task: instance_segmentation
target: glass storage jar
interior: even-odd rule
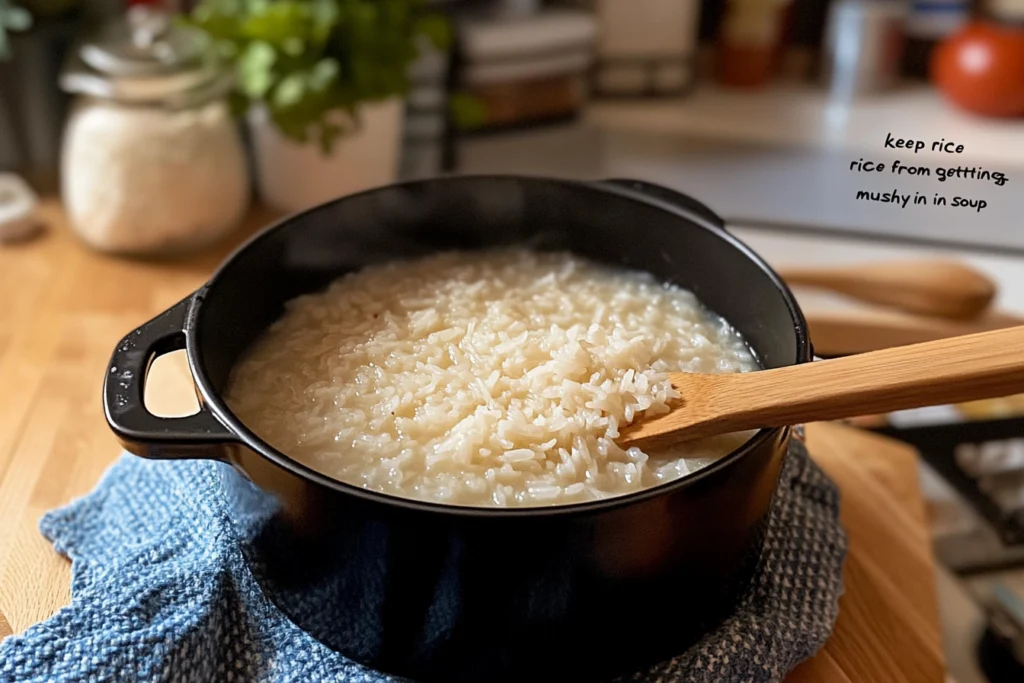
[[[78,96],[65,127],[61,163],[61,194],[72,228],[85,243],[101,251],[134,255],[169,255],[199,248],[219,239],[237,225],[248,205],[250,192],[244,152],[226,99],[232,84],[231,70],[212,56],[198,33],[175,25],[167,12],[145,6],[134,6],[118,21],[110,24],[73,54],[61,78],[62,88]]]

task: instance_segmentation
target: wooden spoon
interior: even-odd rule
[[[996,285],[983,274],[959,262],[942,260],[916,260],[912,261],[891,261],[842,267],[794,268],[780,270],[779,275],[791,285],[803,285],[829,289],[863,301],[880,304],[918,314],[948,318],[969,318],[978,315],[988,307],[996,292]]]
[[[1024,391],[1024,326],[1020,326],[827,360],[747,373],[721,374],[672,373],[669,378],[682,397],[667,413],[635,422],[622,430],[618,443],[621,447],[663,448],[685,440],[744,430],[842,418],[1009,395]]]
[[[1024,318],[993,310],[989,310],[972,319],[954,319],[917,315],[889,309],[840,310],[804,308],[815,353],[820,356],[828,357],[854,354],[1017,326],[1024,325]]]

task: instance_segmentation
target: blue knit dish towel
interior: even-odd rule
[[[273,510],[256,510],[249,520],[228,519],[226,481],[243,480],[228,465],[207,461],[148,461],[125,454],[110,468],[92,493],[44,516],[39,526],[56,550],[72,559],[72,602],[49,619],[0,643],[0,682],[165,681],[207,683],[214,681],[381,683],[401,680],[362,666],[327,648],[293,624],[262,592],[244,558],[242,548]],[[774,499],[759,567],[735,614],[680,656],[626,678],[632,681],[684,682],[735,681],[765,682],[781,680],[793,667],[816,652],[830,635],[838,610],[847,540],[838,520],[838,491],[809,457],[802,443],[795,439],[784,463],[778,495]]]

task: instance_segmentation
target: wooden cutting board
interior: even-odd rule
[[[91,490],[119,450],[102,417],[99,388],[110,353],[121,336],[198,287],[236,242],[270,220],[271,214],[255,211],[233,240],[199,258],[173,263],[116,260],[86,251],[67,233],[59,207],[51,203],[43,208],[49,229],[44,239],[13,247],[0,247],[0,638],[23,630],[69,603],[70,565],[38,534],[38,520],[43,513]],[[917,486],[917,457],[910,448],[892,441],[838,425],[816,424],[807,428],[811,454],[843,490],[842,516],[850,537],[850,553],[845,569],[846,588],[834,634],[822,651],[791,674],[790,681],[856,683],[940,683],[945,676],[930,543],[923,502]],[[151,406],[165,414],[181,413],[194,399],[180,358],[155,367],[148,397]]]

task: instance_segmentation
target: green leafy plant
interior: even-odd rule
[[[237,66],[237,83],[233,99],[237,114],[258,103],[265,106],[274,125],[287,137],[299,142],[316,141],[327,154],[338,137],[358,125],[358,104],[405,93],[409,86],[407,74],[409,66],[418,57],[420,41],[426,39],[445,50],[451,40],[450,27],[444,16],[426,11],[423,0],[202,0],[186,21],[206,33],[212,41],[212,48]],[[336,116],[339,109],[347,113],[347,117]]]
[[[32,24],[32,18],[27,10],[14,4],[11,0],[0,0],[0,60],[7,60],[11,56],[8,33],[27,30]]]

